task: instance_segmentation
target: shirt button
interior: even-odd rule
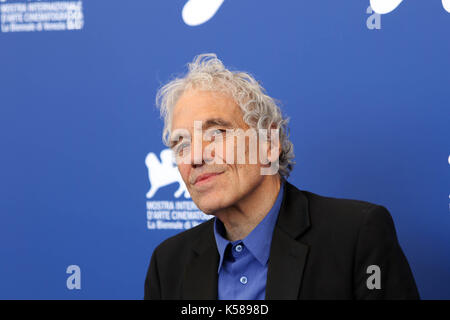
[[[246,276],[242,276],[240,279],[240,282],[245,285],[248,281],[247,277]]]
[[[241,252],[243,250],[243,246],[239,244],[239,245],[236,246],[235,249],[237,252]]]

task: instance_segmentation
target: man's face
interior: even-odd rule
[[[250,128],[243,120],[242,111],[232,98],[222,93],[207,91],[192,90],[184,93],[178,101],[173,111],[171,132],[173,133],[180,128],[189,131],[191,143],[183,144],[183,139],[173,141],[173,148],[176,154],[179,147],[184,145],[184,157],[188,156],[190,161],[178,161],[178,168],[193,200],[202,212],[212,214],[218,210],[230,207],[255,189],[262,181],[263,177],[260,173],[261,164],[257,163],[250,164],[248,160],[249,145],[247,140],[245,144],[245,164],[237,164],[236,157],[233,164],[226,156],[226,138],[225,130],[230,129],[241,129],[245,131]],[[194,121],[201,121],[203,127],[202,136],[207,132],[213,135],[212,141],[200,140],[201,146],[197,146],[194,137]],[[215,153],[204,152],[214,140],[218,141],[219,135],[223,138],[223,150],[220,156]],[[222,158],[222,164],[217,164],[217,160]],[[214,155],[216,160],[208,156],[208,154]],[[193,152],[197,148],[202,152]],[[235,147],[234,154],[238,153]]]

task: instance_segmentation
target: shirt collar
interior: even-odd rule
[[[218,267],[218,272],[219,272],[223,263],[225,252],[227,246],[230,242],[224,237],[226,233],[225,230],[223,223],[216,217],[215,216],[214,227],[214,234],[216,241],[217,248],[219,253],[220,259]]]
[[[251,232],[247,237],[239,241],[231,242],[225,238],[225,229],[223,224],[216,216],[214,224],[214,233],[220,258],[218,269],[220,272],[224,257],[226,248],[230,243],[233,244],[242,241],[244,245],[259,262],[264,266],[268,263],[273,232],[280,209],[284,191],[284,182],[282,181],[278,195],[274,204],[268,213],[264,218]]]

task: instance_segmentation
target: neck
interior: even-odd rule
[[[273,206],[280,190],[281,182],[280,176],[278,175],[265,176],[262,182],[248,194],[231,207],[222,210],[214,215],[219,218],[224,225],[226,230],[226,236],[228,240],[233,241],[240,240],[246,237],[265,217]]]

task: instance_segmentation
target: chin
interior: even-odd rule
[[[196,203],[197,207],[204,213],[209,215],[213,215],[214,213],[215,212],[220,209],[220,206],[218,204],[214,203],[210,203],[209,201],[206,203],[204,203],[200,201],[201,202]]]
[[[217,198],[221,196],[219,195],[208,195],[203,197],[206,199],[200,199],[194,200],[194,202],[201,211],[206,214],[210,215],[214,215],[215,212],[223,208],[224,207],[220,198]]]

